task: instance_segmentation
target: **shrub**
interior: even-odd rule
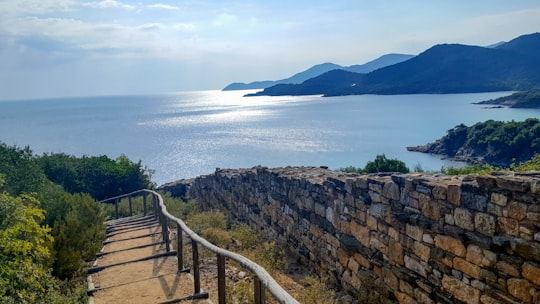
[[[251,227],[246,224],[239,223],[232,226],[232,235],[233,239],[237,241],[240,244],[237,244],[241,250],[254,249],[260,242],[258,235],[251,228]]]
[[[368,162],[363,170],[368,173],[387,172],[396,172],[407,173],[411,170],[401,161],[396,159],[390,159],[386,158],[385,154],[381,154],[376,156],[375,160]]]
[[[227,230],[227,221],[226,217],[223,213],[216,211],[209,211],[207,212],[193,213],[187,218],[186,223],[191,229],[199,233],[206,229],[210,228],[214,228],[223,230]]]
[[[338,303],[335,292],[327,287],[325,281],[318,278],[314,276],[306,276],[302,281],[304,288],[301,292],[300,297],[302,303],[325,304],[336,304]]]

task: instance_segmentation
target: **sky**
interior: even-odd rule
[[[342,65],[362,64],[388,53],[418,54],[437,43],[456,43],[485,46],[540,31],[540,0],[454,0],[450,1],[436,0],[338,0],[334,1],[302,0],[203,0],[181,1],[153,0],[0,0],[0,100],[79,96],[137,94],[220,89],[232,82],[245,82],[282,79],[320,63],[331,62]]]

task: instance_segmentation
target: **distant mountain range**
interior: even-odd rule
[[[321,94],[327,96],[362,94],[415,94],[424,93],[429,94],[527,90],[540,88],[540,33],[535,33],[518,37],[508,42],[486,47],[472,46],[457,44],[447,44],[435,45],[422,53],[407,60],[390,65],[365,73],[352,72],[342,69],[335,69],[307,80],[299,84],[277,84],[252,95],[302,95]]]
[[[388,54],[361,65],[343,66],[332,63],[324,63],[316,65],[302,72],[296,74],[288,78],[279,80],[256,81],[249,83],[234,82],[228,85],[222,90],[226,91],[235,90],[260,89],[264,89],[279,84],[299,84],[307,80],[318,76],[330,71],[338,69],[358,73],[368,73],[377,69],[404,61],[414,57],[414,55],[400,54]]]

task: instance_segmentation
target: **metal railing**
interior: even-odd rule
[[[263,304],[266,302],[265,295],[265,290],[268,290],[279,303],[292,304],[298,304],[300,303],[278,284],[264,268],[243,256],[216,246],[212,244],[194,232],[181,220],[168,213],[161,196],[155,191],[145,189],[100,201],[102,203],[115,204],[115,214],[117,219],[119,216],[119,209],[118,205],[120,200],[127,197],[129,202],[130,215],[133,215],[132,197],[142,195],[143,197],[143,211],[146,216],[149,211],[147,199],[148,193],[152,197],[151,202],[153,206],[154,214],[159,220],[162,228],[162,235],[163,239],[166,244],[167,251],[171,250],[170,246],[169,227],[170,222],[176,224],[177,234],[177,248],[178,272],[190,272],[190,268],[184,268],[183,249],[183,243],[182,238],[184,234],[191,239],[193,266],[194,295],[190,298],[197,299],[209,297],[206,292],[201,292],[198,244],[216,254],[217,261],[218,287],[218,304],[226,304],[226,286],[225,267],[226,259],[233,260],[254,274],[254,298],[255,304]]]

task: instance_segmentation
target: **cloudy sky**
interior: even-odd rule
[[[419,0],[347,0],[325,1],[311,0],[203,0],[181,1],[155,0],[79,0],[0,0],[0,99],[18,99],[69,96],[154,93],[193,90],[220,89],[231,82],[285,78],[318,63],[331,62],[343,65],[361,64],[387,53],[417,54],[437,43],[455,43],[486,45],[509,40],[521,35],[540,31],[540,0],[455,0],[451,1]]]

